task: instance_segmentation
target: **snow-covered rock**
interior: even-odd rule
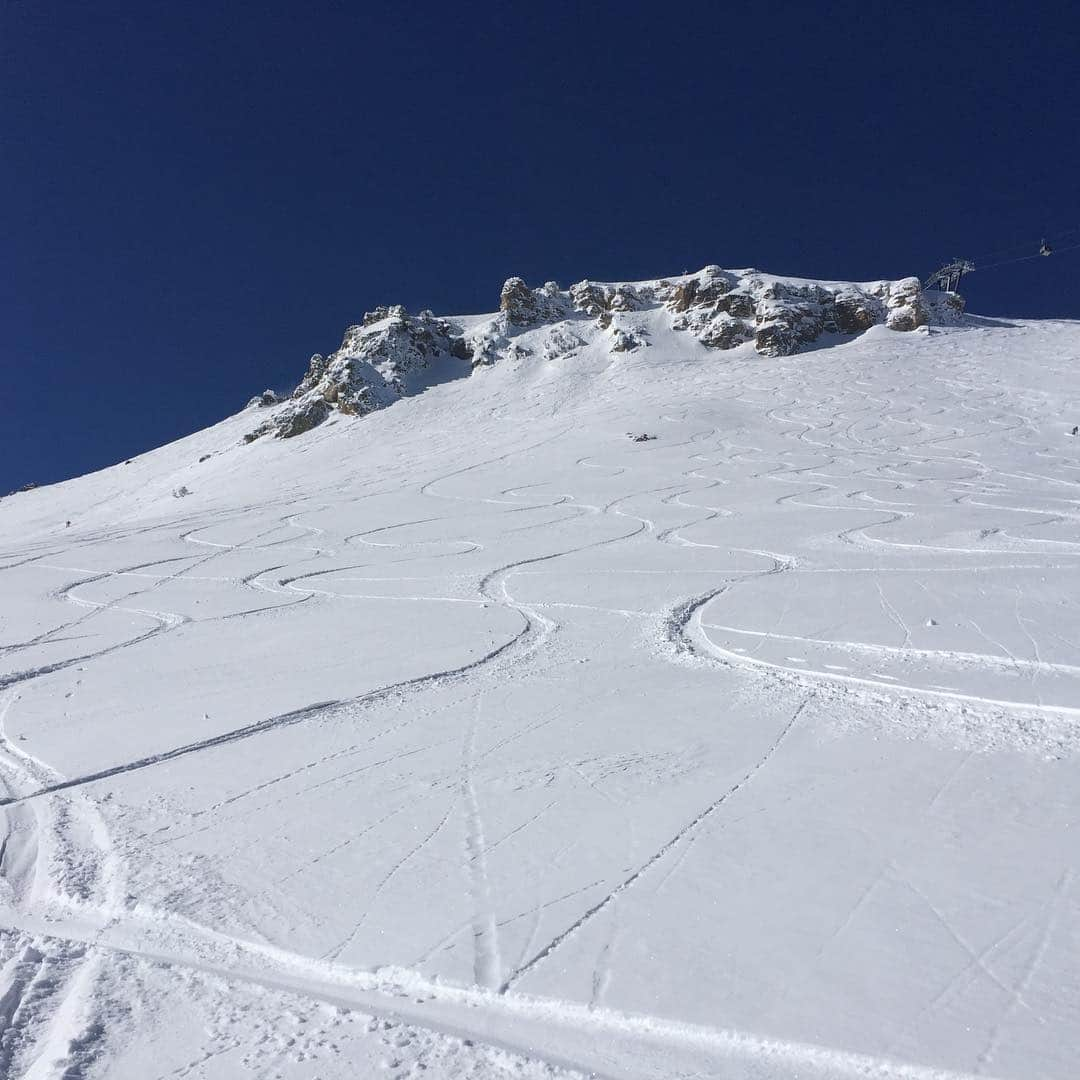
[[[270,389],[266,389],[260,394],[255,396],[248,401],[246,408],[250,409],[257,408],[267,408],[281,403],[282,399],[276,392]]]
[[[825,334],[856,334],[881,323],[896,331],[911,331],[928,323],[928,312],[918,278],[865,283],[817,282],[780,278],[753,270],[727,271],[711,266],[671,287],[666,306],[675,315],[674,328],[690,331],[710,348],[729,349],[752,340],[757,353],[770,357],[790,355],[814,343]]]
[[[583,280],[570,288],[569,295],[574,310],[599,318],[602,329],[610,324],[610,314],[614,312],[625,312],[637,310],[655,298],[655,291],[648,283],[642,286],[626,284],[608,285]]]
[[[567,314],[568,305],[556,282],[548,282],[540,289],[530,289],[520,277],[512,277],[504,283],[500,296],[500,312],[505,315],[506,322],[515,327],[524,328],[559,319]]]
[[[410,316],[401,305],[366,313],[362,322],[347,329],[341,346],[329,356],[313,354],[304,377],[293,392],[291,400],[245,437],[249,442],[269,432],[285,438],[301,434],[323,422],[333,412],[361,416],[393,403],[402,396],[419,391],[444,373],[439,369],[448,364],[460,365],[459,375],[467,372],[459,336],[447,320],[435,318],[429,311]]]
[[[643,317],[661,316],[669,329],[689,333],[711,350],[728,350],[751,343],[758,354],[769,357],[787,356],[814,345],[827,335],[850,336],[880,324],[896,331],[913,331],[931,322],[950,324],[962,319],[964,301],[955,294],[924,294],[918,278],[860,283],[812,281],[779,277],[752,269],[726,270],[711,264],[696,274],[639,282],[606,283],[584,280],[563,291],[553,280],[533,289],[520,277],[510,277],[501,288],[497,313],[469,319],[467,332],[428,311],[410,316],[401,305],[377,307],[348,329],[340,349],[326,357],[316,353],[292,397],[245,437],[249,442],[269,432],[284,438],[304,433],[336,413],[361,416],[384,407],[446,375],[457,376],[504,361],[548,361],[571,357],[594,343],[617,355],[649,344]],[[277,407],[278,399],[270,390],[249,402],[249,407]]]
[[[885,283],[884,297],[888,311],[885,324],[891,329],[898,331],[912,331],[928,323],[928,314],[923,298],[920,282],[917,278],[911,277],[895,283]]]

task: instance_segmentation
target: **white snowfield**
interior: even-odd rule
[[[647,310],[620,317],[650,345],[622,353],[588,320],[520,335],[532,350],[359,419],[336,415],[306,436],[241,445],[251,412],[112,469],[0,501],[0,778],[5,788],[0,863],[0,1078],[178,1078],[537,1077],[932,1080],[1074,1078],[1080,1061],[1080,445],[1080,323],[985,321],[902,334],[884,328],[789,358],[761,359],[751,345],[716,353]]]

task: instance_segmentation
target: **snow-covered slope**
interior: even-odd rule
[[[350,340],[393,395],[360,418],[329,401],[320,425],[292,439],[244,437],[300,400],[250,410],[125,465],[0,501],[0,778],[5,789],[0,864],[0,1077],[559,1077],[1072,1078],[1080,1049],[1080,785],[1080,585],[1078,324],[961,319],[948,299],[908,298],[950,312],[913,334],[887,328],[894,288],[803,283],[808,292],[737,301],[747,276],[706,270],[647,302],[626,285],[512,293],[499,315],[445,320],[387,312]],[[780,300],[818,333],[794,355],[760,355],[759,316]],[[752,339],[721,352],[704,341],[726,316],[745,321]]]

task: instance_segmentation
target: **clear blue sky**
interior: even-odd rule
[[[681,3],[373,4],[5,2],[0,7],[0,183],[3,265],[0,287],[0,493],[31,480],[47,482],[101,467],[215,422],[265,386],[293,386],[312,352],[334,349],[345,326],[382,301],[445,312],[491,310],[504,277],[518,273],[530,281],[652,277],[714,263],[816,277],[864,279],[926,273],[954,253],[976,257],[1080,227],[1080,17],[1076,4]],[[1080,251],[972,276],[965,289],[972,309],[989,314],[1080,317]]]

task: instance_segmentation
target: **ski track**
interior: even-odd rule
[[[748,784],[767,763],[783,742],[809,702],[809,698],[801,703],[762,756],[742,778],[724,792],[670,838],[643,863],[566,928],[533,954],[531,958],[513,970],[499,988],[500,993],[506,993],[532,969],[552,955],[556,950],[617,899],[619,895],[629,889],[672,850],[694,834],[710,816],[732,796]]]
[[[744,1032],[668,1020],[663,1017],[620,1012],[595,1003],[579,1003],[521,994],[494,994],[480,987],[458,987],[427,980],[408,970],[386,968],[368,974],[249,942],[234,942],[217,935],[205,940],[199,956],[182,957],[152,946],[116,944],[97,936],[93,942],[93,952],[135,957],[157,964],[219,975],[234,983],[284,991],[398,1022],[412,1023],[438,1033],[481,1041],[529,1056],[537,1052],[530,1035],[514,1034],[517,1023],[529,1025],[528,1030],[569,1035],[580,1044],[576,1053],[584,1060],[548,1058],[551,1063],[601,1077],[605,1072],[594,1068],[586,1044],[601,1039],[625,1039],[655,1052],[659,1046],[669,1053],[706,1051],[716,1059],[748,1062],[800,1075],[876,1080],[975,1080],[975,1075],[809,1044],[759,1037]],[[45,939],[69,948],[87,949],[89,934],[73,929],[70,937]],[[208,945],[232,954],[227,964],[216,960]]]
[[[476,985],[488,989],[495,989],[501,981],[501,963],[498,934],[487,866],[487,849],[484,826],[477,790],[475,768],[477,725],[482,714],[483,697],[479,696],[462,743],[461,758],[461,793],[465,826],[465,858],[473,902],[474,976]]]
[[[16,1068],[29,1080],[48,1080],[55,1076],[78,1078],[96,1060],[99,1048],[99,1029],[91,1002],[98,975],[98,957],[85,943],[39,938],[15,932],[9,960],[0,973],[0,1076],[15,1075]],[[17,922],[20,912],[39,912],[44,906],[60,912],[93,911],[110,923],[118,913],[124,886],[123,868],[95,804],[78,795],[46,807],[20,807],[4,812],[5,836],[0,853],[0,925]],[[50,767],[15,747],[6,736],[5,724],[19,692],[10,689],[0,697],[0,778],[10,795],[58,775]]]

